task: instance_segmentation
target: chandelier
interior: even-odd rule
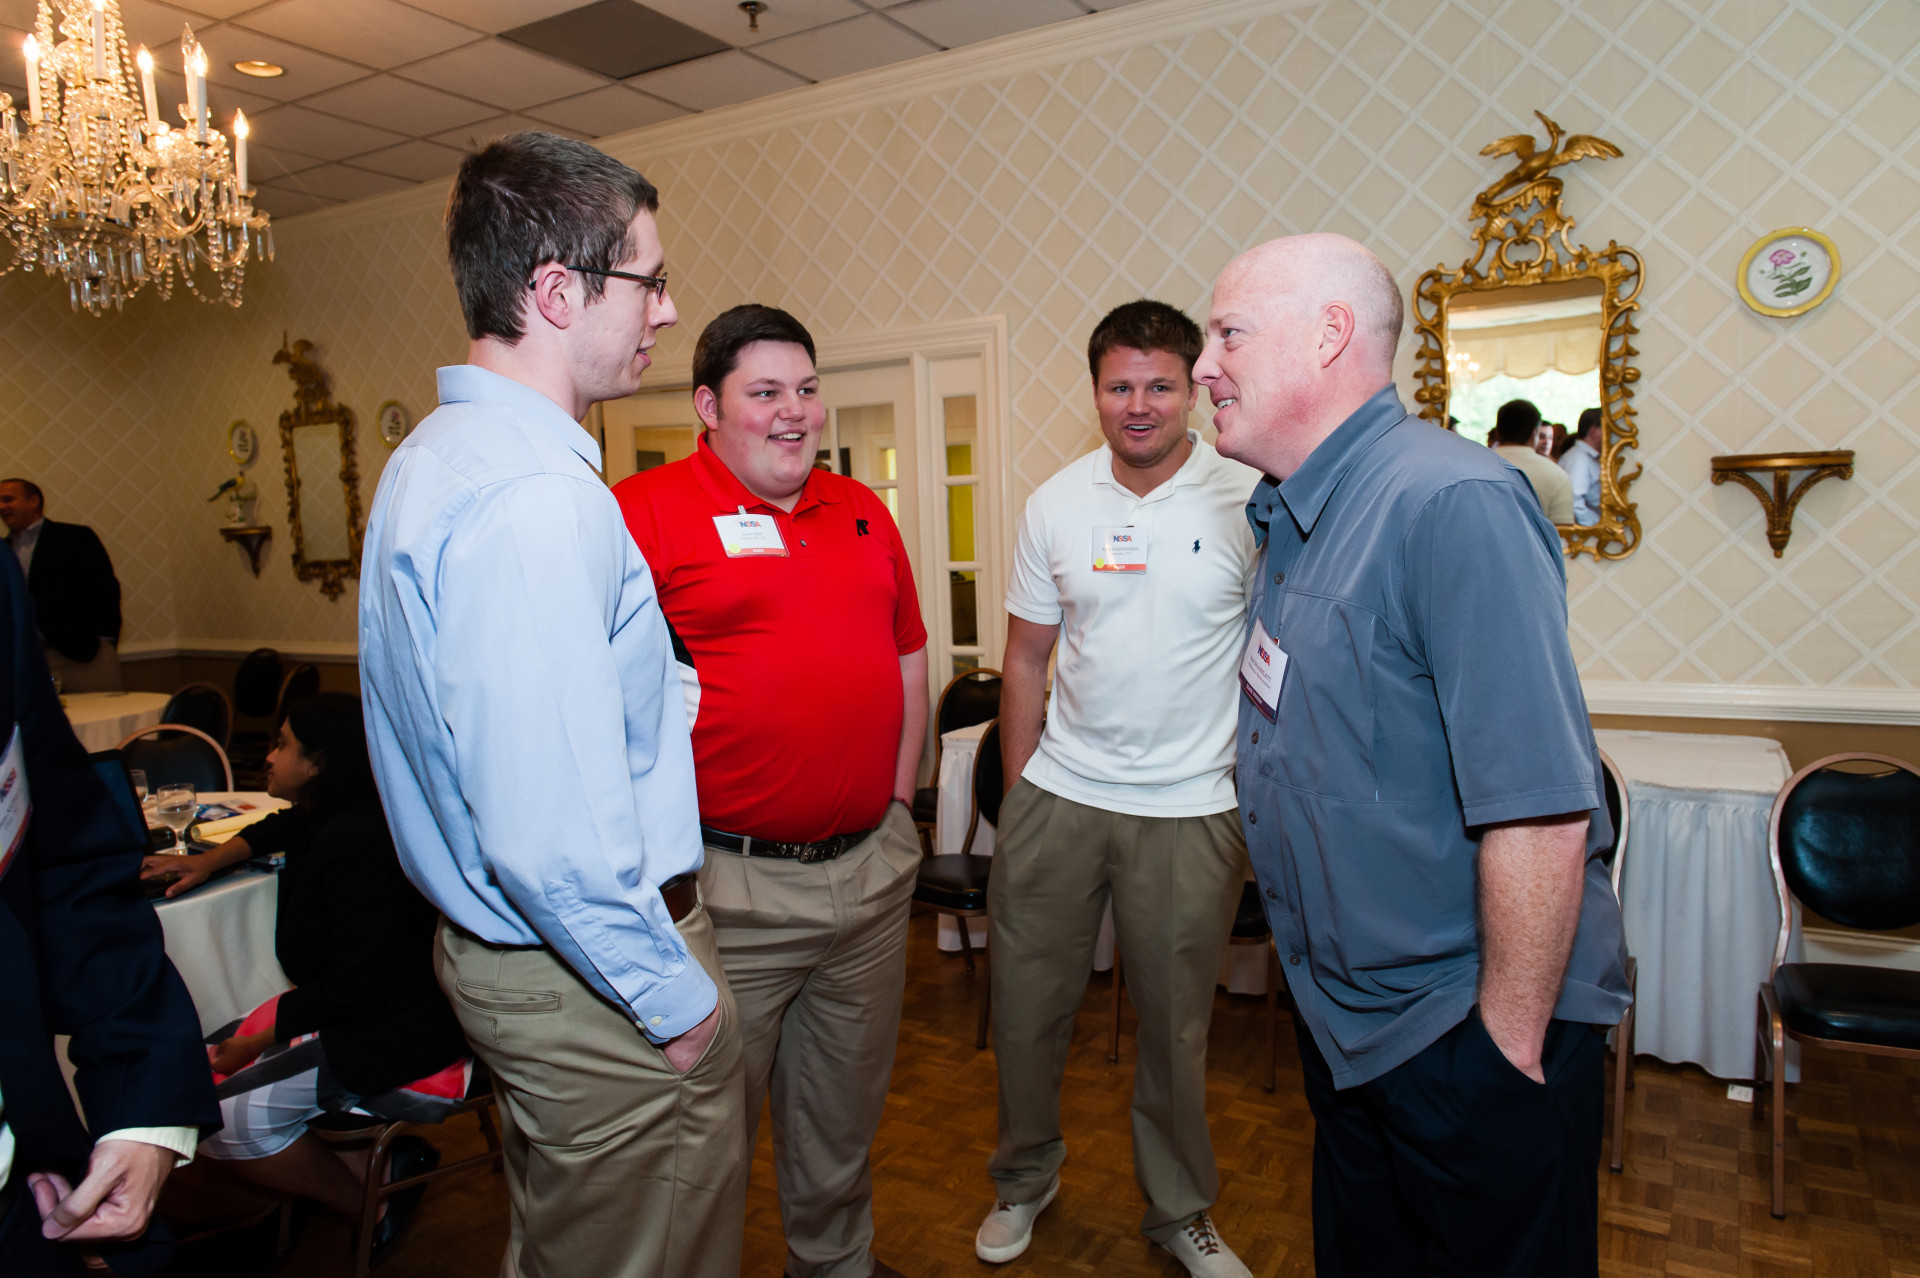
[[[67,282],[72,306],[99,315],[109,306],[120,308],[150,282],[162,298],[171,297],[175,274],[197,298],[240,306],[245,267],[250,256],[274,257],[270,219],[252,209],[248,175],[246,119],[235,112],[232,142],[209,126],[206,83],[207,55],[188,27],[181,44],[188,102],[179,108],[182,128],[161,120],[153,80],[154,60],[144,47],[130,57],[116,0],[39,0],[35,33],[24,43],[29,101],[19,110],[9,94],[0,93],[0,231],[13,253],[0,272],[36,267]]]

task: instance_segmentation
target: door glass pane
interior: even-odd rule
[[[698,428],[641,426],[633,428],[636,473],[690,457],[695,450],[699,433]]]
[[[952,657],[952,675],[957,676],[979,668],[980,668],[980,659],[978,655],[968,654],[957,654]]]
[[[836,413],[839,447],[853,477],[871,486],[898,480],[894,411],[891,402],[839,408]]]
[[[961,646],[975,646],[979,643],[976,604],[976,573],[971,571],[953,571],[949,573],[952,623],[952,643]]]
[[[956,485],[947,488],[949,549],[948,558],[952,561],[966,562],[975,560],[974,513],[975,488],[970,485]],[[956,642],[973,642],[959,640],[956,633]]]
[[[976,401],[973,395],[947,397],[943,399],[944,437],[948,476],[974,475],[972,456],[976,437]]]

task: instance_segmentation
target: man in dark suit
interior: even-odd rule
[[[192,999],[165,954],[160,923],[138,884],[144,833],[115,803],[75,737],[54,696],[25,579],[11,556],[0,556],[0,733],[8,738],[0,757],[0,1273],[10,1278],[49,1278],[82,1273],[82,1252],[96,1252],[123,1278],[152,1273],[169,1252],[164,1233],[149,1227],[160,1185],[175,1163],[191,1156],[202,1127],[218,1126],[219,1112]],[[52,1043],[55,1034],[69,1035],[76,1088],[88,1119],[83,1125],[65,1085]]]
[[[117,651],[121,628],[121,591],[109,556],[95,532],[89,526],[45,520],[43,491],[29,479],[0,479],[0,520],[8,530],[7,542],[27,579],[49,665],[66,692],[118,691],[122,687]]]

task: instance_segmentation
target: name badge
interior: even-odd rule
[[[1131,526],[1118,527],[1094,527],[1092,570],[1104,572],[1143,573],[1147,572],[1147,545],[1144,533]]]
[[[1265,629],[1262,620],[1255,617],[1239,673],[1242,690],[1269,721],[1277,721],[1277,707],[1289,657],[1274,642]]]
[[[775,519],[771,515],[742,513],[715,516],[713,520],[726,554],[731,558],[763,556],[785,556],[789,554]]]
[[[24,839],[31,813],[31,805],[24,761],[24,750],[19,726],[16,722],[4,756],[0,761],[0,878],[4,876]]]

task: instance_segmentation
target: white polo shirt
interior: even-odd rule
[[[1237,669],[1256,550],[1245,509],[1259,472],[1227,459],[1189,430],[1194,450],[1175,476],[1142,498],[1113,478],[1111,449],[1104,446],[1066,466],[1031,495],[1021,519],[1006,606],[1010,614],[1036,624],[1061,626],[1051,703],[1041,742],[1022,774],[1028,782],[1066,799],[1126,814],[1162,817],[1199,816],[1230,810],[1237,803],[1232,783],[1238,698]],[[1127,530],[1145,550],[1146,571],[1096,571],[1094,559],[1110,560],[1104,530]]]

